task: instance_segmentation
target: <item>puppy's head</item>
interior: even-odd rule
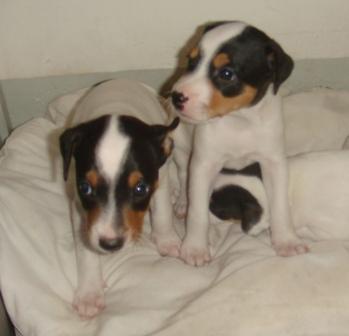
[[[289,76],[293,68],[293,61],[283,50],[280,45],[269,37],[263,32],[242,22],[234,21],[218,23],[207,26],[198,44],[189,52],[187,65],[185,74],[176,82],[172,89],[171,100],[173,109],[185,120],[193,123],[207,120],[211,118],[222,116],[231,112],[257,104],[264,96],[269,86],[272,85],[274,94],[276,94],[280,86]]]
[[[157,125],[148,125],[136,118],[128,116],[115,116],[107,115],[66,130],[60,137],[60,147],[63,160],[63,171],[65,180],[67,179],[69,168],[72,158],[75,158],[75,168],[76,190],[83,209],[82,232],[86,242],[96,251],[105,252],[118,250],[128,241],[137,239],[142,229],[144,215],[148,208],[151,197],[157,186],[159,170],[172,151],[172,141],[169,136],[170,132],[176,128],[179,122],[177,117],[169,126]]]

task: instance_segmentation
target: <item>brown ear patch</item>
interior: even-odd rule
[[[219,68],[230,63],[231,61],[228,55],[229,54],[224,53],[220,53],[216,55],[213,60],[212,63],[213,64],[215,68]]]
[[[125,226],[132,240],[137,240],[140,235],[142,231],[143,224],[145,213],[145,211],[136,211],[129,208],[126,208],[123,210],[123,214]]]
[[[86,179],[93,188],[96,188],[100,179],[100,176],[96,170],[92,169],[86,173]]]
[[[236,110],[249,106],[253,101],[257,93],[257,89],[249,85],[245,85],[243,91],[239,95],[231,97],[227,97],[223,96],[221,92],[215,88],[212,88],[212,92],[213,92],[209,106],[208,113],[209,117],[212,118],[218,116],[222,116]]]
[[[197,57],[199,54],[199,49],[198,47],[194,47],[189,54],[189,57],[193,59]]]
[[[128,177],[128,185],[130,188],[134,188],[137,184],[143,177],[142,173],[139,171],[132,171]]]

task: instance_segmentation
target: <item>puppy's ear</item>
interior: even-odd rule
[[[60,150],[63,160],[63,173],[64,179],[66,182],[68,175],[69,168],[71,161],[72,157],[74,154],[77,146],[80,142],[82,137],[79,128],[72,128],[65,130],[63,134],[61,135],[59,139],[60,143]]]
[[[153,142],[155,149],[158,154],[159,158],[159,166],[162,166],[166,160],[172,152],[174,146],[174,142],[171,136],[171,132],[175,130],[179,124],[180,120],[177,116],[171,123],[171,124],[167,126],[161,125],[155,125],[151,126],[151,133],[153,137]]]
[[[294,63],[291,57],[287,54],[284,51],[278,43],[271,39],[265,50],[268,64],[270,68],[273,73],[273,77],[274,93],[276,94],[280,86],[290,75],[294,67]]]

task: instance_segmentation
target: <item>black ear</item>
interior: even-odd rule
[[[60,149],[63,160],[63,173],[64,179],[66,182],[68,175],[69,168],[71,161],[72,157],[74,154],[77,146],[81,140],[81,133],[78,128],[71,128],[69,129],[68,129],[61,135],[59,139],[60,143]]]
[[[287,54],[284,51],[278,43],[271,39],[266,48],[266,54],[268,63],[270,67],[273,72],[273,76],[274,92],[276,94],[280,86],[290,75],[294,67],[294,63],[291,57]]]
[[[151,133],[153,137],[153,142],[155,149],[159,156],[159,165],[162,166],[165,162],[168,157],[172,152],[174,144],[172,139],[169,134],[173,131],[178,127],[180,120],[177,116],[171,123],[171,124],[167,126],[163,125],[155,125],[151,126]]]

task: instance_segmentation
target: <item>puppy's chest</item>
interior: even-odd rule
[[[228,159],[241,159],[245,156],[257,154],[269,149],[272,145],[275,137],[274,131],[269,127],[260,123],[254,123],[244,120],[223,120],[223,119],[216,123],[208,124],[198,131],[197,137],[201,146],[206,147],[207,152],[219,155]],[[199,145],[197,141],[195,145]]]

